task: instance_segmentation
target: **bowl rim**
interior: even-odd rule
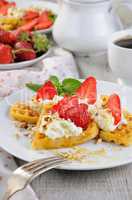
[[[42,59],[46,58],[50,55],[51,51],[51,48],[49,48],[47,52],[36,58],[31,60],[18,62],[6,64],[0,64],[0,71],[3,70],[12,70],[15,69],[13,70],[17,69],[21,69],[30,67],[34,64],[42,60]],[[23,64],[23,68],[22,66]]]

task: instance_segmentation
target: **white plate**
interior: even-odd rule
[[[7,70],[22,69],[28,67],[30,67],[35,64],[39,62],[50,55],[51,49],[49,49],[46,53],[32,60],[19,62],[8,64],[0,64],[0,70]]]
[[[35,7],[39,7],[43,9],[48,9],[53,11],[53,13],[58,14],[59,10],[59,8],[57,4],[57,3],[50,2],[41,0],[20,0],[22,1],[18,0],[11,0],[16,2],[18,7],[24,8],[33,7],[31,6]],[[50,28],[38,31],[37,32],[43,33],[47,33],[52,31],[52,27],[54,26],[50,27]]]
[[[30,148],[29,142],[27,138],[25,137],[18,139],[15,137],[16,131],[16,129],[9,117],[8,114],[9,108],[11,104],[16,102],[17,101],[28,100],[26,99],[32,98],[31,97],[33,93],[29,90],[25,88],[25,89],[19,91],[6,98],[1,102],[0,109],[0,146],[7,151],[13,155],[17,157],[26,161],[30,161],[44,157],[48,157],[48,156],[52,155],[51,151],[46,150],[42,151],[35,151]],[[132,162],[132,147],[120,147],[117,145],[112,144],[108,144],[104,142],[100,144],[95,144],[95,141],[91,141],[79,146],[88,148],[90,151],[105,149],[107,155],[103,156],[99,156],[99,155],[89,157],[87,163],[72,162],[71,164],[64,165],[58,169],[77,170],[90,170],[110,168],[119,166],[127,164]],[[109,82],[99,81],[98,84],[98,92],[104,94],[110,94],[114,92],[118,93],[119,95],[123,97],[124,95],[123,102],[128,105],[126,105],[126,107],[131,113],[132,111],[132,89],[127,87],[123,88],[116,84],[114,84]],[[70,149],[65,149],[66,152]]]

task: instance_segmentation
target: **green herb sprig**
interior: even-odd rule
[[[79,80],[72,78],[67,78],[65,79],[61,82],[57,76],[50,76],[50,78],[49,79],[56,88],[57,89],[58,95],[64,96],[65,95],[74,95],[77,89],[80,87],[81,83]],[[32,90],[36,92],[39,88],[40,88],[44,85],[39,84],[29,83],[27,83],[26,86],[27,87]]]

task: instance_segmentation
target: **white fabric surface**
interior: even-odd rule
[[[18,89],[23,87],[27,82],[44,82],[51,75],[56,75],[60,78],[62,79],[65,77],[74,77],[78,78],[78,72],[73,58],[71,54],[61,49],[55,48],[54,50],[54,54],[51,58],[46,58],[43,62],[38,64],[38,66],[35,66],[31,68],[25,70],[5,71],[0,72],[0,97],[2,98],[10,94],[14,91]],[[0,200],[1,200],[3,195],[6,188],[7,180],[9,177],[12,171],[16,169],[17,167],[12,156],[0,148]],[[30,187],[27,188],[27,189],[22,192],[20,192],[10,199],[15,200],[37,200],[37,198],[34,193]]]

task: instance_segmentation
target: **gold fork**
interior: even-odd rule
[[[34,161],[24,165],[21,167],[20,167],[14,171],[11,177],[8,181],[8,183],[7,190],[3,199],[3,200],[7,200],[16,193],[16,192],[21,191],[35,178],[39,175],[47,171],[67,162],[68,162],[68,160],[62,157],[58,157],[54,156],[52,157],[36,160]]]

